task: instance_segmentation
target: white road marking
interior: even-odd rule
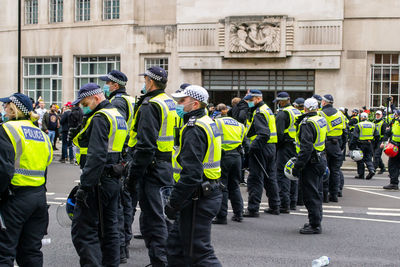
[[[388,208],[376,208],[368,207],[368,210],[383,211],[396,211],[400,212],[400,209]]]
[[[80,183],[80,180],[74,180],[75,183]]]
[[[356,220],[365,221],[380,222],[391,223],[400,224],[400,221],[390,220],[377,219],[365,218],[351,217],[345,216],[327,215],[322,216],[325,218],[336,218],[341,219]],[[309,214],[303,213],[299,213],[291,212],[291,214],[296,215],[306,216]]]
[[[67,200],[67,197],[55,197],[57,198],[53,198],[56,200]]]
[[[367,215],[382,216],[393,216],[400,217],[400,213],[393,213],[377,212],[367,212]]]
[[[356,187],[367,188],[382,188],[382,186],[374,186],[370,185],[372,186],[364,185],[344,185],[344,187],[354,187],[358,188]]]
[[[49,204],[61,205],[62,203],[63,202],[59,202],[47,201],[48,205]]]
[[[55,193],[53,192],[45,192],[47,193],[45,194],[50,196],[51,195],[55,195]]]
[[[323,208],[329,208],[336,209],[340,209],[343,207],[339,206],[335,206],[323,205]]]
[[[384,194],[380,193],[372,192],[369,191],[356,188],[349,187],[347,188],[353,190],[366,193],[373,194],[381,196],[383,196],[391,198],[398,199],[400,200],[400,197],[389,195]]]

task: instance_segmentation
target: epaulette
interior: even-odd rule
[[[152,97],[147,97],[143,100],[142,104],[145,105],[149,104],[149,102],[151,98]]]
[[[122,97],[122,95],[123,94],[119,93],[114,96],[116,97]]]
[[[195,124],[197,119],[195,116],[193,116],[189,118],[187,125],[188,126],[192,127],[196,125]]]
[[[308,122],[308,118],[310,117],[306,117],[302,119],[304,120],[301,121],[301,124],[306,124]]]
[[[259,113],[260,113],[260,108],[257,108],[256,110],[256,114]]]

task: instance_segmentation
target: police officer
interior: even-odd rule
[[[228,198],[229,197],[233,211],[232,221],[241,222],[243,219],[243,202],[239,186],[241,171],[241,153],[242,147],[241,147],[245,134],[245,126],[234,119],[223,115],[221,118],[217,118],[215,121],[221,133],[222,139],[221,180],[221,182],[224,186],[222,190],[223,192],[223,197],[221,207],[213,223],[216,224],[227,224]]]
[[[276,160],[277,170],[277,179],[280,191],[279,192],[281,204],[280,209],[280,213],[289,213],[289,208],[296,211],[297,195],[297,181],[289,180],[284,173],[284,169],[286,164],[289,159],[296,156],[295,141],[296,130],[295,126],[295,122],[300,115],[301,117],[301,112],[290,104],[290,98],[288,93],[284,92],[280,92],[274,102],[277,102],[279,107],[279,111],[276,116],[276,128],[278,140],[277,145],[277,156]]]
[[[292,171],[292,173],[295,177],[299,177],[299,182],[302,189],[304,203],[308,211],[309,223],[306,223],[300,230],[300,234],[320,234],[322,231],[321,225],[322,215],[322,177],[326,170],[325,145],[325,141],[327,132],[326,127],[326,120],[318,115],[317,111],[319,106],[316,99],[310,98],[304,102],[305,110],[305,114],[299,118],[297,127],[296,140],[298,155]]]
[[[173,160],[175,185],[165,208],[166,215],[171,219],[176,219],[168,236],[168,266],[222,266],[217,258],[211,245],[211,222],[218,212],[221,204],[222,196],[220,189],[219,180],[221,173],[220,163],[221,157],[221,136],[216,124],[207,115],[205,109],[208,99],[208,92],[200,86],[190,85],[183,92],[171,95],[177,100],[177,114],[184,119],[184,125],[180,131],[179,146],[174,155]]]
[[[47,167],[51,163],[53,155],[52,145],[48,136],[32,123],[40,118],[34,113],[31,100],[25,95],[17,93],[9,97],[0,99],[4,104],[3,121],[0,128],[0,200],[1,204],[0,211],[4,223],[0,232],[0,266],[14,266],[14,258],[19,266],[43,266],[43,255],[40,250],[42,246],[41,240],[47,231],[48,221],[48,209],[46,201],[45,186]]]
[[[80,185],[75,196],[76,200],[71,232],[73,244],[80,258],[80,266],[118,266],[120,262],[120,243],[117,213],[118,213],[119,181],[121,175],[120,168],[121,153],[128,131],[125,120],[118,111],[105,97],[100,87],[93,82],[82,86],[78,93],[78,97],[73,103],[74,105],[81,104],[84,115],[83,127],[73,140],[74,145],[78,148],[76,158],[81,168]]]
[[[304,103],[305,99],[303,98],[296,98],[294,102],[293,101],[293,106],[297,109],[303,114],[304,114]]]
[[[269,204],[269,208],[263,211],[275,215],[280,215],[280,204],[279,191],[276,176],[276,167],[275,163],[277,138],[275,118],[270,108],[263,102],[262,93],[258,90],[250,90],[249,94],[244,98],[248,101],[250,118],[247,123],[247,136],[250,142],[249,157],[249,169],[250,173],[248,177],[247,184],[249,197],[248,198],[248,207],[243,216],[246,217],[259,217],[259,211],[263,190],[265,188]]]
[[[319,109],[320,111],[322,108],[321,104],[322,102],[322,97],[320,95],[316,94],[315,94],[311,97],[315,99],[316,99],[318,103]]]
[[[333,107],[334,100],[332,95],[327,94],[322,97],[322,109],[319,113],[327,122],[326,156],[328,166],[330,173],[329,177],[324,184],[324,203],[331,201],[334,202],[338,202],[338,197],[341,175],[340,170],[343,160],[342,147],[346,145],[346,125],[345,118],[342,112]]]
[[[107,82],[103,85],[103,91],[107,99],[109,99],[111,103],[119,112],[124,117],[129,130],[133,122],[135,99],[128,95],[126,91],[126,86],[128,79],[125,74],[117,70],[113,70],[105,76],[100,76],[100,80]],[[130,193],[125,188],[122,181],[120,192],[119,206],[118,215],[121,244],[120,252],[121,256],[121,263],[126,263],[129,256],[129,244],[132,237],[132,225],[134,217],[134,213],[132,205],[132,199]],[[124,152],[123,155],[124,161],[128,161],[128,155]]]
[[[163,215],[163,208],[159,191],[161,187],[173,185],[172,161],[172,154],[174,142],[174,138],[173,134],[176,118],[175,104],[174,100],[167,96],[164,91],[167,85],[167,73],[162,67],[155,66],[146,70],[144,74],[144,83],[142,89],[143,95],[139,99],[135,109],[134,125],[131,129],[128,145],[134,149],[130,166],[130,175],[126,182],[128,188],[131,193],[136,190],[136,181],[138,184],[138,190],[139,204],[141,209],[140,224],[140,229],[146,245],[152,266],[165,266],[167,262],[165,247],[168,234],[167,225]]]
[[[396,153],[398,154],[394,157],[389,157],[388,166],[389,175],[390,179],[390,183],[387,185],[383,186],[383,189],[392,190],[398,190],[399,188],[398,183],[399,185],[400,163],[400,153]],[[400,145],[400,123],[398,117],[394,122],[392,126],[388,135],[390,138],[389,142],[397,147],[397,152]],[[380,146],[381,149],[385,148],[383,142]],[[396,113],[400,113],[400,110],[396,110]]]
[[[382,155],[383,149],[381,148],[380,147],[382,143],[387,141],[387,137],[386,130],[389,127],[383,118],[383,114],[382,111],[378,110],[375,114],[375,118],[374,122],[379,135],[379,140],[375,143],[374,150],[374,164],[375,172],[379,166],[380,170],[377,174],[382,174],[386,171],[385,166],[382,160]]]
[[[375,174],[375,169],[372,162],[373,152],[373,142],[379,140],[379,135],[374,123],[368,121],[368,114],[364,112],[360,114],[360,123],[357,124],[353,132],[353,137],[350,144],[349,149],[352,150],[356,149],[358,147],[362,150],[363,154],[363,159],[357,162],[357,169],[358,175],[354,177],[357,179],[364,179],[364,162],[369,172],[365,179],[370,180]]]
[[[355,127],[359,122],[360,120],[359,116],[358,111],[357,109],[353,109],[352,111],[352,115],[351,116],[348,125],[349,123],[349,129],[351,133],[352,133]]]

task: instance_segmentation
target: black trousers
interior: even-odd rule
[[[215,187],[213,192],[207,197],[201,196],[197,201],[196,215],[194,222],[193,254],[192,258],[189,258],[191,230],[192,232],[193,201],[189,200],[180,211],[177,218],[174,223],[168,237],[168,243],[167,247],[168,257],[168,266],[173,267],[187,267],[191,266],[204,267],[218,267],[222,266],[221,264],[215,255],[213,247],[211,245],[211,222],[218,212],[222,199],[222,195],[219,188]]]
[[[379,147],[382,143],[382,141],[379,141],[375,147],[374,152],[374,159],[373,164],[374,162],[374,167],[375,169],[380,168],[382,171],[385,167],[385,166],[382,159],[382,155],[383,149]]]
[[[264,147],[252,148],[249,153],[249,169],[250,173],[247,181],[248,195],[249,193],[248,202],[248,210],[252,212],[258,212],[260,206],[263,190],[265,187],[267,198],[268,196],[269,207],[274,208],[279,208],[280,206],[279,190],[276,178],[276,172],[275,157],[276,151],[275,144],[268,144]],[[262,169],[263,166],[269,177],[269,178],[266,177]],[[262,164],[261,168],[260,164]]]
[[[166,245],[168,234],[168,224],[164,218],[163,209],[160,193],[160,188],[164,186],[172,186],[173,182],[172,165],[170,161],[155,160],[146,171],[145,176],[139,183],[138,194],[139,204],[141,209],[140,222],[140,229],[146,245],[151,263],[155,266],[164,266],[167,262],[166,249]]]
[[[74,209],[74,214],[71,231],[73,243],[77,252],[80,257],[80,266],[119,266],[120,260],[120,241],[118,227],[118,198],[120,187],[119,179],[111,177],[101,177],[101,183],[100,190],[101,208],[98,204],[98,194],[97,190],[89,192],[87,200],[88,208],[78,200]],[[102,208],[103,216],[104,235],[102,239],[100,233],[99,209]]]
[[[243,200],[241,194],[239,185],[241,169],[241,156],[238,151],[234,150],[226,153],[224,151],[221,160],[221,176],[220,181],[224,186],[222,194],[223,195],[222,200],[221,207],[217,215],[217,218],[223,219],[227,217],[228,209],[228,198],[230,199],[234,215],[242,216],[243,210]]]
[[[343,159],[343,155],[340,146],[340,141],[338,140],[334,141],[330,140],[326,140],[326,155],[327,163],[330,173],[329,179],[323,184],[323,190],[325,194],[329,192],[329,193],[333,195],[337,195],[340,187],[341,173],[340,169],[342,165]]]
[[[326,169],[326,159],[323,155],[319,163],[313,163],[310,161],[307,163],[301,172],[300,180],[300,186],[302,191],[304,204],[308,211],[309,224],[315,227],[320,225],[322,220],[322,211],[323,189],[323,184],[322,177]]]
[[[27,266],[43,266],[43,255],[41,251],[42,244],[41,241],[47,230],[49,219],[44,185],[40,187],[27,187],[16,189],[14,195],[9,197],[6,201],[0,205],[0,210],[7,228],[6,232],[0,231],[0,266],[14,266],[14,259],[16,259],[18,265],[22,267]]]
[[[363,153],[363,158],[362,160],[357,162],[357,170],[358,174],[360,177],[364,177],[364,171],[365,173],[364,167],[365,169],[364,164],[366,165],[369,172],[374,172],[375,168],[374,168],[372,160],[373,154],[372,144],[368,142],[362,142],[364,143],[360,143],[359,146]]]
[[[123,180],[122,179],[121,184],[119,198],[118,217],[120,237],[121,246],[125,246],[129,245],[130,241],[132,238],[132,231],[133,215],[132,200],[130,192],[126,190],[125,189],[123,185]]]
[[[389,156],[388,166],[390,181],[391,184],[399,185],[400,163],[400,154],[396,155],[398,156],[392,158],[390,157]]]
[[[297,202],[297,196],[298,186],[296,181],[292,181],[287,178],[284,173],[284,168],[289,159],[296,156],[296,151],[294,143],[284,143],[277,151],[277,157],[276,161],[277,171],[277,180],[279,187],[279,194],[281,203],[281,207],[285,208],[289,208],[291,201],[293,204]]]

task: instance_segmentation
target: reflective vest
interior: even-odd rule
[[[203,129],[207,136],[207,150],[203,159],[203,172],[205,176],[209,179],[219,179],[221,175],[221,171],[220,164],[222,148],[221,141],[221,135],[219,130],[215,122],[208,116],[204,115],[203,117],[197,118],[195,122],[190,121],[183,126],[180,132],[180,138],[179,142],[180,146],[176,149],[172,160],[173,172],[173,176],[176,182],[179,181],[182,168],[178,161],[178,158],[181,151],[181,147],[182,142],[183,132],[186,127],[194,127],[188,125],[193,124]]]
[[[337,111],[336,113],[328,117],[322,109],[319,113],[322,117],[324,117],[327,122],[327,136],[332,137],[338,137],[342,135],[343,133],[343,129],[345,129],[346,125],[343,113],[338,110]]]
[[[318,116],[320,115],[314,115],[316,116],[309,117],[303,120],[299,126],[297,130],[296,137],[296,152],[299,153],[300,151],[300,138],[299,140],[301,124],[302,125],[304,123],[311,122],[314,126],[316,130],[317,134],[316,140],[314,141],[313,146],[316,151],[324,151],[325,149],[325,142],[327,134],[327,123],[324,117]],[[306,120],[305,122],[303,121]]]
[[[133,125],[134,113],[135,99],[132,97],[127,95],[119,94],[115,94],[110,100],[110,104],[116,97],[120,97],[122,98],[126,101],[128,109],[128,117],[126,120],[128,128],[130,130]]]
[[[270,137],[268,141],[268,143],[277,143],[277,134],[275,121],[275,117],[273,114],[272,110],[265,104],[261,105],[263,106],[257,108],[253,113],[253,115],[250,122],[248,122],[247,132],[249,131],[252,125],[254,120],[254,116],[258,113],[261,113],[265,118],[268,124],[268,125],[270,132]],[[252,136],[248,136],[250,141],[250,144],[257,136],[258,135],[254,135]]]
[[[295,123],[297,118],[302,115],[300,111],[292,106],[288,106],[282,109],[285,111],[289,114],[290,120],[290,122],[289,127],[284,130],[284,133],[287,133],[291,138],[295,139],[296,134],[296,130]]]
[[[382,126],[384,122],[384,121],[382,118],[379,122],[375,123],[376,128],[379,134],[380,138],[382,138],[385,136],[381,133],[383,133],[382,130]]]
[[[88,129],[93,118],[97,114],[102,114],[106,117],[109,122],[110,126],[108,137],[108,153],[121,152],[123,148],[126,137],[128,133],[127,125],[124,117],[120,114],[116,108],[103,108],[96,112],[90,117],[87,120],[85,125],[81,131],[77,134],[73,140],[73,142],[76,147],[76,159],[79,165],[81,156],[87,154],[88,147],[81,145],[80,141],[84,138],[86,130]]]
[[[11,180],[11,184],[15,186],[26,186],[37,187],[43,185],[45,182],[45,173],[47,166],[49,166],[52,161],[53,155],[53,150],[51,142],[47,134],[44,133],[29,120],[17,120],[15,121],[9,121],[2,124],[4,129],[11,141],[14,148],[15,156],[14,168],[15,168],[13,177]]]
[[[150,103],[154,103],[158,105],[161,111],[161,126],[159,131],[159,135],[157,141],[157,146],[159,151],[164,152],[172,152],[174,144],[174,129],[176,122],[179,118],[176,113],[176,105],[174,101],[164,93],[162,93],[154,97],[149,100]],[[140,106],[138,110],[135,114],[134,120],[134,124],[130,130],[130,136],[128,144],[129,147],[134,147],[137,142],[137,133],[135,127],[137,116],[141,107]],[[146,120],[146,118],[142,118],[140,119]]]
[[[357,122],[357,124],[358,124],[360,120],[359,121],[359,116],[357,115],[354,116],[353,117],[352,115],[351,120],[355,118],[356,118]],[[356,125],[354,125],[354,124],[350,126],[349,128],[352,132],[353,131]]]
[[[361,122],[357,124],[357,128],[358,127],[360,132],[359,139],[360,140],[371,140],[374,138],[375,124],[366,120],[365,121],[361,121]]]
[[[392,130],[392,135],[391,139],[396,142],[400,142],[400,125],[399,121],[395,121],[395,122],[392,127],[391,132]]]
[[[225,151],[229,151],[234,149],[241,145],[243,141],[245,133],[245,129],[244,125],[240,123],[236,120],[230,117],[223,117],[221,118],[217,118],[215,121],[217,125],[217,126],[221,133],[222,143],[222,149]]]

